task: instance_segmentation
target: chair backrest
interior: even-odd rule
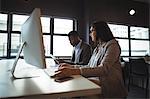
[[[145,58],[139,58],[137,59],[130,59],[130,73],[132,73],[140,75],[146,75],[144,76],[148,75],[148,67],[144,59]]]

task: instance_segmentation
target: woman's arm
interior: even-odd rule
[[[81,71],[81,74],[84,76],[88,77],[91,76],[89,77],[94,76],[92,77],[97,76],[102,76],[106,75],[110,72],[113,67],[114,69],[113,65],[117,62],[119,61],[120,52],[120,48],[118,44],[114,43],[109,45],[108,45],[105,52],[100,64],[96,67],[88,68],[90,67],[80,67]]]

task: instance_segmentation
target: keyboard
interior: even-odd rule
[[[50,67],[46,69],[44,69],[44,71],[48,76],[52,77],[55,73],[56,70],[58,70],[58,67],[54,66]]]

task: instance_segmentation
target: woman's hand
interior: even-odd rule
[[[59,69],[64,68],[62,67],[70,68],[74,68],[74,66],[70,64],[66,63],[60,63],[59,65]]]
[[[73,69],[66,67],[62,67],[60,68],[56,71],[55,72],[55,77],[58,78],[68,77],[72,75],[72,74],[71,70]]]
[[[80,75],[80,69],[67,67],[62,67],[60,68],[56,71],[56,72],[54,76],[56,79],[67,77],[69,77],[73,75]]]

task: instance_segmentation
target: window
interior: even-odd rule
[[[43,39],[45,51],[45,56],[49,56],[49,54],[51,53],[50,49],[51,51],[50,45],[50,43],[51,45],[50,40],[51,42],[50,37],[51,39],[50,35],[43,35]]]
[[[21,40],[21,27],[23,23],[27,20],[29,16],[23,15],[15,15],[17,14],[13,15],[13,30],[11,34],[11,56],[12,56],[16,55],[20,46]],[[50,25],[49,21],[50,23],[50,18],[45,17],[41,17],[42,32],[49,33],[50,33]],[[45,52],[47,56],[49,52],[50,54],[50,45],[49,47],[50,41],[47,40],[51,39],[47,36],[45,34],[43,37],[44,40]],[[18,31],[17,33],[15,32],[14,34],[14,31]]]
[[[53,52],[54,56],[71,56],[72,54],[73,47],[71,45],[68,38],[67,34],[71,31],[73,30],[73,20],[66,19],[62,19],[56,18],[54,20],[54,35],[53,46],[54,44],[53,48]]]
[[[45,49],[45,55],[48,56],[49,56],[50,53],[54,54],[56,56],[71,56],[72,54],[72,49],[73,49],[68,39],[67,35],[72,29],[73,31],[73,20],[68,19],[52,18],[54,19],[54,23],[51,22],[49,17],[41,17],[41,21],[43,36],[44,45]],[[21,29],[21,25],[26,21],[29,16],[21,15],[15,15],[17,14],[13,15],[13,30],[11,34],[11,56],[13,56],[17,54],[21,41],[21,37],[20,33]],[[50,27],[53,23],[54,25],[54,33],[50,33]],[[53,41],[53,44],[50,43]],[[18,31],[17,33],[14,31]],[[52,38],[54,39],[51,39]],[[52,48],[54,49],[51,49]],[[52,50],[54,51],[51,51]]]
[[[47,17],[41,17],[41,21],[42,27],[43,36],[45,51],[45,55],[48,56],[49,56],[50,53],[54,55],[55,56],[71,56],[73,48],[69,41],[67,34],[75,28],[74,20],[70,19],[55,18]],[[121,56],[125,57],[133,57],[144,56],[147,54],[149,54],[150,56],[150,43],[149,32],[149,28],[143,27],[139,27],[123,25],[112,24],[108,24],[114,36],[115,36],[119,43],[121,47]],[[16,55],[20,46],[21,40],[21,25],[26,21],[29,16],[25,15],[10,14],[4,14],[0,13],[0,57],[5,57],[9,58]],[[7,27],[11,29],[13,31],[8,31]],[[9,18],[10,20],[7,19],[8,15],[10,16]],[[8,26],[11,25],[12,23],[12,26]],[[10,23],[9,25],[7,24]],[[12,52],[7,52],[10,51]]]
[[[73,49],[68,39],[67,35],[72,29],[73,31],[73,20],[67,19],[54,18],[54,23],[50,22],[50,18],[48,17],[41,17],[41,21],[43,36],[45,51],[45,55],[48,56],[49,56],[50,53],[54,54],[56,56],[71,56],[72,54],[72,49]],[[21,31],[21,25],[26,21],[29,16],[21,15],[15,15],[17,14],[13,15],[13,30],[11,34],[11,52],[11,56],[13,56],[17,54],[21,41],[21,37],[20,32],[16,33],[13,33],[13,31]],[[50,33],[50,28],[51,24],[54,24],[54,33]],[[53,39],[50,38],[53,36]],[[53,41],[53,44],[50,43]],[[54,49],[51,49],[52,48]],[[52,50],[54,51],[51,51]]]
[[[7,28],[7,14],[0,14],[0,30],[5,30],[6,32]]]
[[[128,26],[121,25],[109,24],[108,25],[110,28],[114,36],[117,37],[128,38]]]
[[[118,39],[119,44],[121,47],[121,56],[129,56],[129,46],[128,31],[128,26],[123,25],[109,24],[108,25],[110,28],[114,36],[118,38],[117,41]]]
[[[7,34],[5,33],[0,33],[0,57],[4,57],[5,56],[6,58],[7,52]]]
[[[55,20],[54,18],[54,33],[58,34],[56,33],[61,34],[68,34],[72,29],[73,31],[73,20],[65,19],[60,19],[56,18]]]
[[[108,24],[113,34],[117,39],[119,43],[119,44],[121,47],[121,56],[128,57],[138,57],[142,56],[140,57],[147,55],[145,54],[149,54],[150,56],[150,43],[149,38],[150,40],[149,35],[149,28],[140,27],[130,26],[120,25],[112,24]],[[127,36],[129,35],[130,37]],[[129,34],[128,32],[129,30]]]
[[[8,15],[6,14],[0,14],[0,31],[1,29],[0,36],[0,57],[6,57],[7,55],[7,35],[8,37],[7,33],[8,35],[7,28],[7,19]]]
[[[51,53],[50,49],[51,51],[50,46],[51,42],[50,37],[51,39],[50,30],[50,18],[48,17],[41,17],[41,22],[43,35],[43,39],[45,51],[45,56],[49,56],[49,54]]]
[[[131,40],[131,56],[146,56],[144,55],[149,54],[149,41],[135,40]]]
[[[148,28],[138,27],[132,27],[131,25],[130,30],[130,36],[131,38],[144,39],[149,39],[149,29]]]
[[[129,56],[129,40],[127,39],[117,39],[121,48],[121,56]]]
[[[45,55],[48,56],[49,56],[50,53],[54,55],[55,56],[71,56],[72,54],[73,47],[71,45],[68,39],[68,38],[67,34],[71,31],[73,30],[73,20],[67,19],[55,18],[51,19],[55,21],[50,21],[50,18],[43,17],[41,18],[42,24],[43,35],[45,50]],[[52,33],[50,33],[50,27],[53,23],[54,25],[54,29],[53,27],[54,32]],[[51,44],[52,43],[54,44]]]
[[[148,28],[140,27],[135,27],[131,26],[130,28],[130,32],[131,44],[131,56],[145,56],[146,54],[150,54],[150,50],[148,49],[150,49],[149,36],[149,29]]]
[[[50,33],[50,18],[46,17],[41,17],[42,30],[43,33]]]
[[[29,16],[24,15],[20,15],[14,14],[12,16],[12,25],[11,40],[11,54],[9,55],[14,56],[16,56],[18,52],[21,42],[21,27],[23,23],[27,20]],[[23,55],[22,53],[21,55]]]
[[[13,34],[12,32],[11,37],[11,56],[16,56],[20,47],[21,41],[21,34]]]
[[[51,18],[49,18],[51,17],[41,17],[41,21],[43,36],[45,51],[45,55],[48,56],[49,56],[50,53],[55,55],[56,56],[71,56],[72,54],[73,47],[71,45],[68,39],[68,38],[67,34],[71,31],[72,31],[74,26],[73,22],[74,23],[72,19]],[[8,14],[2,14],[0,13],[0,50],[0,57],[2,57],[4,56],[9,58],[13,56],[16,56],[20,46],[22,40],[21,39],[21,27],[23,23],[27,20],[29,16],[25,15],[11,14],[9,15],[10,17],[8,21],[8,17],[7,19]],[[7,31],[8,23],[10,23],[9,27],[11,31]],[[10,46],[9,47],[7,46],[8,42]],[[11,52],[8,53],[6,52],[10,50]],[[50,26],[53,25],[53,27]],[[49,21],[52,20],[54,21]],[[53,30],[50,30],[51,29]]]
[[[21,31],[21,27],[24,22],[26,21],[29,16],[21,15],[13,15],[13,27],[12,25],[13,29],[11,30],[16,31]]]
[[[72,54],[73,47],[71,45],[67,36],[54,36],[54,41],[53,39],[54,44],[53,53],[55,56],[71,56]]]

